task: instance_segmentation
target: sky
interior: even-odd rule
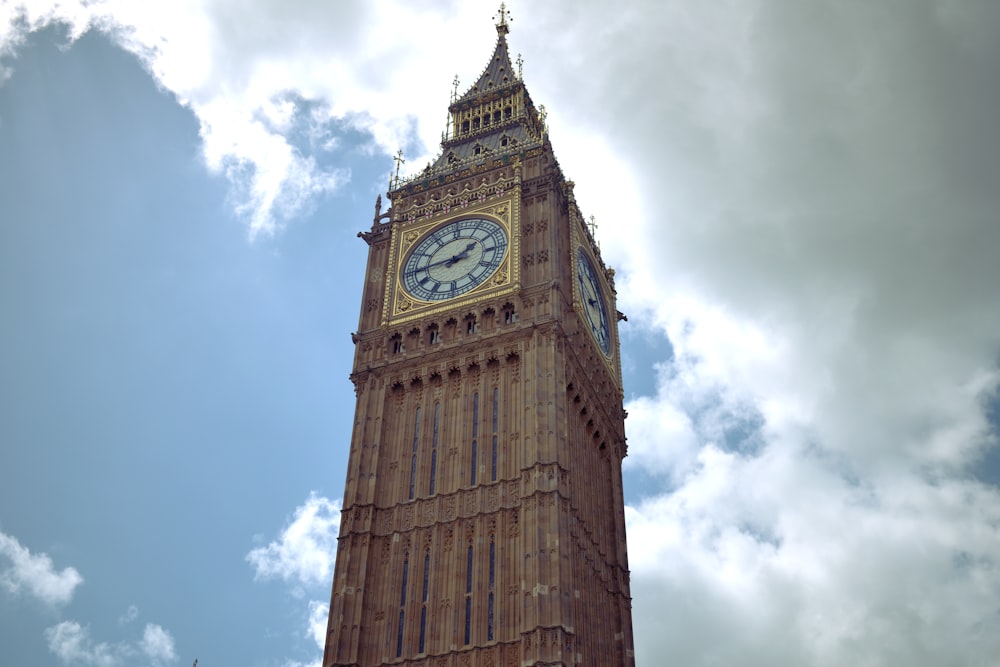
[[[1000,234],[1000,5],[992,0],[764,0],[589,2],[512,0],[510,46],[536,104],[545,104],[553,146],[586,216],[594,215],[605,261],[616,269],[629,450],[624,475],[637,665],[993,666],[1000,651]],[[354,404],[349,379],[367,246],[355,234],[367,228],[400,148],[409,174],[436,156],[454,75],[470,86],[492,54],[494,2],[146,0],[1,0],[0,25],[0,665],[236,665],[302,667],[319,664]]]

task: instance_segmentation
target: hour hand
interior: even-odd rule
[[[476,244],[474,242],[468,244],[464,250],[460,253],[452,257],[448,260],[444,260],[444,264],[449,267],[461,260],[466,258],[471,250],[474,249]]]

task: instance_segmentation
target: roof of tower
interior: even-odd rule
[[[506,34],[508,30],[506,24],[497,25],[498,35],[498,40],[491,60],[475,84],[463,95],[455,101],[454,105],[460,105],[474,100],[485,93],[501,88],[519,81],[513,70],[509,55]]]
[[[406,178],[390,180],[390,194],[413,183],[435,178],[490,161],[507,160],[516,155],[543,145],[546,140],[546,132],[544,107],[536,109],[520,75],[520,57],[517,72],[512,67],[506,36],[509,32],[508,15],[505,5],[501,3],[500,20],[496,25],[498,37],[494,51],[487,65],[475,83],[460,97],[453,96],[449,108],[450,116],[448,128],[442,135],[442,152],[423,170]]]

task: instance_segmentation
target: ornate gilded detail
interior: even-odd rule
[[[422,204],[414,203],[404,216],[395,222],[390,251],[390,267],[386,282],[383,304],[383,324],[407,321],[453,308],[460,303],[477,303],[513,292],[518,286],[519,278],[520,234],[520,196],[516,184],[505,181],[501,175],[499,184],[486,183],[451,196],[441,192],[443,200]],[[476,215],[491,218],[503,227],[509,239],[507,254],[493,276],[467,294],[440,302],[426,302],[414,298],[403,289],[400,267],[414,244],[441,224],[462,217]]]

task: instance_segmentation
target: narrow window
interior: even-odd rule
[[[477,482],[476,476],[477,470],[477,441],[473,439],[472,446],[471,476],[471,485],[475,485]]]
[[[509,141],[508,137],[504,135],[501,139],[501,145],[502,147],[506,147],[508,145]]]
[[[498,440],[497,435],[493,435],[492,438],[491,463],[491,481],[497,481],[497,469],[498,447]]]
[[[498,403],[499,399],[498,388],[495,388],[493,395],[493,414],[492,427],[493,433],[492,437],[491,460],[491,480],[496,482],[497,478],[498,440]]]
[[[488,624],[487,641],[492,641],[494,637],[494,592],[491,590],[488,594]]]
[[[473,123],[472,128],[474,131],[479,129],[480,127],[480,119],[481,118],[477,117],[473,119]]]
[[[491,536],[489,559],[490,557],[489,566],[489,586],[492,591],[494,589],[495,579],[495,537]]]
[[[465,603],[465,624],[464,645],[470,645],[471,627],[471,597],[466,596]]]
[[[477,448],[478,426],[478,392],[475,392],[473,400],[473,417],[472,432],[471,455],[471,466],[470,485],[475,485],[477,476]]]
[[[428,600],[429,584],[430,558],[430,553],[428,549],[425,553],[423,582],[422,589],[422,603],[426,604]]]
[[[401,657],[403,645],[403,637],[405,613],[406,594],[408,579],[408,555],[404,560],[402,572],[402,577],[401,596],[398,626],[397,637],[397,645],[396,658]]]
[[[436,483],[436,471],[437,453],[440,413],[440,403],[436,403],[435,407],[433,425],[432,448],[431,456],[430,473],[429,494],[434,496]]]
[[[512,116],[512,107],[508,107],[510,106],[504,108],[504,118],[509,120]]]
[[[474,148],[474,154],[476,155],[480,155],[482,151],[482,147],[480,145],[476,145]]]
[[[494,123],[499,123],[501,119],[501,113],[499,110],[495,111],[493,115],[493,119]]]
[[[472,568],[473,564],[473,547],[470,543],[467,553],[467,575],[465,601],[465,622],[464,645],[470,644],[471,636],[471,602],[472,588],[473,572]]]
[[[440,332],[436,325],[429,330],[429,336],[428,340],[429,344],[434,345],[440,343]]]
[[[422,600],[419,641],[419,648],[418,653],[425,653],[426,622],[427,605],[428,597],[428,590],[430,563],[430,553],[428,550],[425,554],[422,593]]]
[[[415,421],[413,441],[413,451],[411,459],[411,469],[409,487],[409,499],[413,499],[415,494],[415,488],[417,461],[417,454],[419,442],[420,422],[420,408],[418,406],[415,413]]]
[[[461,131],[464,134],[469,132],[469,127],[470,127],[468,119],[462,122]]]
[[[487,641],[492,641],[494,637],[494,601],[495,579],[495,538],[491,536],[489,556],[489,583],[488,606],[488,624]]]
[[[402,651],[403,630],[404,622],[404,611],[400,609],[398,623],[397,646],[396,656],[397,658],[401,657]]]
[[[402,607],[405,605],[408,579],[408,555],[404,560],[402,575],[401,598],[400,606]]]

